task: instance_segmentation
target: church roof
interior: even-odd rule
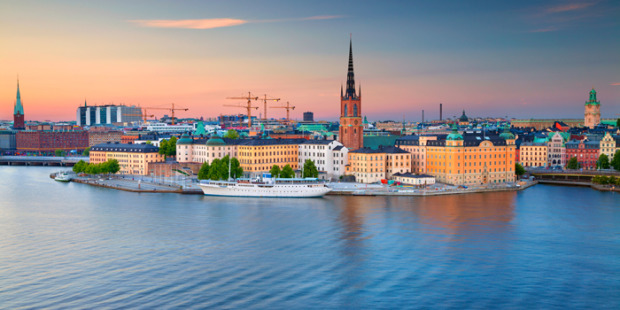
[[[21,100],[21,98],[19,86],[19,80],[17,83],[17,92],[15,105],[14,110],[14,115],[21,114],[19,115],[24,115],[24,111],[23,106]]]

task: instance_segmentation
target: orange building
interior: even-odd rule
[[[515,180],[514,168],[515,150],[515,142],[514,137],[507,129],[500,135],[495,135],[478,132],[460,135],[454,125],[452,132],[445,138],[427,142],[427,173],[436,177],[438,182],[456,185],[478,185],[511,182]]]
[[[120,168],[119,172],[123,174],[148,175],[152,172],[148,170],[149,163],[166,161],[164,155],[159,154],[159,148],[148,144],[131,144],[107,143],[105,144],[100,144],[92,147],[89,155],[90,163],[96,164],[105,162],[111,159],[115,159],[119,162]]]
[[[436,140],[440,137],[446,138],[444,137],[447,135],[427,136],[412,135],[399,138],[395,141],[395,145],[411,154],[411,171],[417,173],[422,174],[426,173],[426,147],[427,141]]]
[[[267,172],[271,169],[273,165],[278,165],[281,169],[288,164],[295,170],[299,169],[298,162],[298,154],[299,144],[303,143],[306,139],[250,139],[240,143],[237,147],[237,156],[243,171],[252,174],[257,174],[263,172]]]
[[[348,153],[348,164],[346,167],[347,175],[354,175],[356,182],[365,183],[373,183],[381,181],[383,179],[389,179],[394,173],[404,173],[411,172],[411,155],[406,151],[396,147],[381,147],[377,149],[362,148]]]

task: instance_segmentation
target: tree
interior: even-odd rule
[[[271,169],[270,168],[270,173],[273,179],[274,178],[279,178],[281,173],[281,170],[279,166],[277,165],[273,165]]]
[[[292,168],[288,163],[287,165],[285,165],[280,173],[280,177],[283,178],[293,178],[295,175],[295,173]]]
[[[598,169],[608,169],[610,168],[610,164],[608,156],[605,154],[601,154],[598,159],[596,163]]]
[[[60,149],[56,149],[55,152],[55,156],[59,157],[67,155],[66,154],[66,152],[65,151]]]
[[[88,164],[86,167],[84,172],[88,174],[98,174],[102,171],[100,171],[100,166],[96,164]]]
[[[111,159],[107,161],[108,165],[108,173],[115,174],[120,171],[120,165],[117,159]]]
[[[162,140],[159,145],[159,154],[164,155],[168,154],[167,153],[168,145],[168,140]]]
[[[238,139],[239,137],[239,135],[237,131],[233,129],[231,129],[227,131],[227,133],[222,137],[232,139]]]
[[[579,169],[580,167],[580,165],[576,157],[572,157],[568,162],[566,168],[569,169]]]
[[[209,178],[209,174],[210,166],[208,162],[204,162],[201,166],[201,167],[198,173],[198,177],[196,177],[200,180],[208,179]]]
[[[211,165],[208,174],[208,179],[213,180],[220,180],[221,178],[221,176],[218,170],[221,165],[221,160],[216,158],[211,163]]]
[[[168,142],[168,146],[166,155],[169,156],[176,156],[176,146],[177,138],[174,136],[170,138],[170,139]]]
[[[615,170],[620,171],[620,150],[617,150],[614,155],[611,161],[611,165]]]
[[[319,173],[317,168],[312,160],[308,159],[304,162],[303,170],[303,174],[302,177],[318,178]]]
[[[85,161],[81,160],[74,165],[72,169],[75,173],[79,173],[84,172],[86,168],[88,165]]]
[[[88,147],[83,151],[82,155],[83,153],[83,156],[89,156],[90,150],[92,148]]]
[[[145,144],[150,145],[152,145],[152,141],[148,140],[145,142]]]
[[[620,118],[618,118],[616,123],[616,127],[620,128]]]
[[[242,176],[243,176],[243,169],[240,165],[240,163],[238,159],[233,157],[231,160],[231,176],[236,179]]]
[[[515,163],[515,174],[518,176],[523,176],[521,175],[525,174],[525,170],[523,166],[519,163]]]

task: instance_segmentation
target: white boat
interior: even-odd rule
[[[240,179],[233,181],[202,181],[199,185],[205,195],[214,196],[243,197],[287,198],[302,198],[321,197],[331,191],[325,184],[320,182],[315,178],[293,179],[279,179],[265,178],[263,179]]]
[[[61,172],[57,173],[54,179],[55,181],[64,182],[70,182],[72,178],[65,172]]]

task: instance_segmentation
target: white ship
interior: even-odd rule
[[[60,172],[56,174],[54,180],[61,182],[70,182],[72,178],[68,173],[64,172]]]
[[[240,179],[233,181],[202,181],[199,185],[205,195],[214,196],[245,197],[285,198],[302,198],[321,197],[331,191],[325,184],[320,182],[315,178],[293,179],[279,179],[265,178],[263,179]]]

